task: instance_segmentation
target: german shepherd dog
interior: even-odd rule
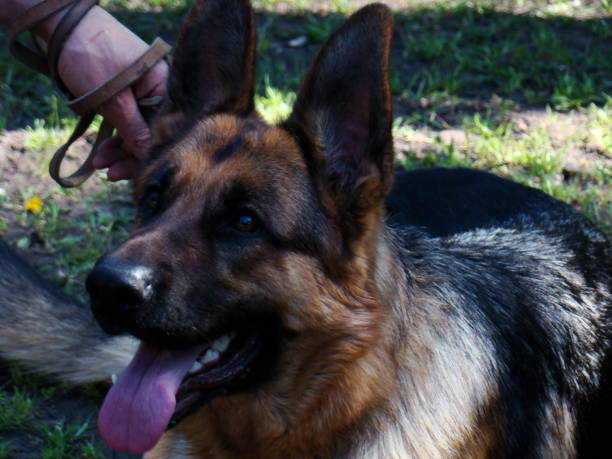
[[[289,119],[273,127],[256,115],[253,102],[255,30],[252,10],[247,0],[204,0],[194,3],[179,34],[166,102],[153,126],[155,145],[133,183],[137,215],[132,237],[100,259],[86,281],[96,326],[89,311],[45,287],[28,267],[2,245],[0,350],[3,356],[39,371],[77,382],[105,379],[120,372],[99,413],[99,429],[111,448],[147,454],[148,458],[534,458],[595,457],[596,432],[609,435],[608,351],[612,267],[610,243],[574,210],[538,191],[483,172],[440,168],[394,173],[391,135],[392,111],[387,71],[393,19],[387,7],[376,3],[358,11],[326,42],[305,78]]]

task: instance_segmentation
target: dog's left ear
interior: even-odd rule
[[[389,58],[392,33],[392,16],[389,8],[381,4],[375,4],[364,7],[354,14],[330,37],[317,56],[301,87],[293,112],[283,126],[299,139],[321,185],[332,194],[341,207],[351,207],[351,212],[370,209],[373,205],[380,206],[392,183],[392,106],[388,76]]]

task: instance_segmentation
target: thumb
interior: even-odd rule
[[[131,89],[129,88],[121,92],[114,98],[101,106],[100,112],[117,130],[117,132],[123,141],[122,148],[139,160],[143,159],[152,143],[152,134],[147,124],[141,114]]]

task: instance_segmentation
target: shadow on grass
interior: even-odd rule
[[[610,43],[612,39],[612,18],[581,20],[564,17],[540,17],[503,13],[484,8],[473,9],[464,5],[451,8],[423,8],[395,11],[395,32],[393,47],[391,79],[397,115],[407,117],[416,124],[428,124],[434,128],[458,125],[465,116],[495,106],[499,108],[541,107],[549,105],[558,110],[567,110],[592,103],[603,104],[607,95],[612,95],[612,64]],[[259,41],[257,92],[262,95],[268,86],[294,92],[320,44],[342,20],[343,16],[337,14],[319,15],[307,12],[281,14],[258,10],[257,17]],[[35,74],[12,60],[7,52],[4,34],[0,34],[0,128],[13,129],[30,125],[35,118],[56,120],[72,114],[61,104],[57,104],[57,95],[44,77]],[[185,8],[166,9],[162,12],[113,11],[117,17],[149,42],[158,34],[173,43]],[[288,44],[297,37],[306,37],[306,44],[297,48]],[[445,126],[440,126],[435,119],[444,119]]]

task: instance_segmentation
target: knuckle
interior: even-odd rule
[[[126,143],[129,150],[136,153],[140,153],[145,151],[150,145],[152,140],[152,135],[150,129],[139,129],[130,136]]]

